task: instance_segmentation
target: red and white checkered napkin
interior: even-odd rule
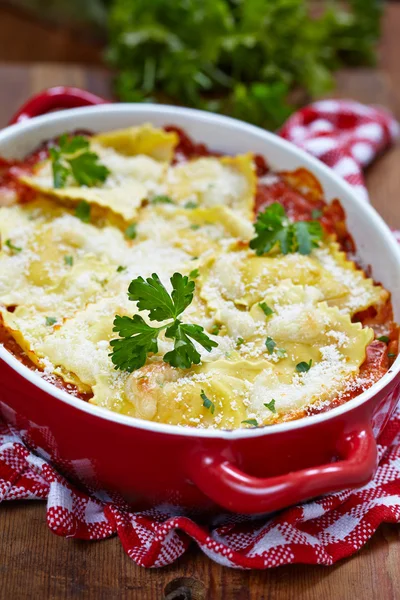
[[[242,568],[263,568],[292,563],[331,564],[355,552],[366,543],[382,522],[400,523],[400,406],[381,435],[379,449],[380,463],[374,480],[361,489],[332,494],[261,519],[240,515],[221,515],[206,526],[198,524],[176,507],[164,505],[147,511],[131,512],[123,502],[98,493],[84,493],[74,488],[51,465],[48,455],[38,447],[28,448],[24,442],[24,431],[0,423],[0,500],[47,499],[47,523],[51,530],[60,536],[91,540],[105,539],[117,533],[126,552],[137,564],[147,567],[160,567],[171,563],[184,553],[193,539],[210,558],[226,566]],[[398,132],[398,125],[384,110],[364,106],[354,102],[330,100],[312,104],[291,117],[281,131],[282,135],[321,159],[343,176],[367,200],[361,169],[390,143]]]

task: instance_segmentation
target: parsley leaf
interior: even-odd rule
[[[20,247],[15,246],[11,241],[12,240],[8,239],[5,241],[5,245],[10,249],[12,254],[14,254],[18,253],[22,251],[22,248]]]
[[[132,240],[136,238],[137,232],[137,227],[136,223],[131,223],[125,230],[125,235],[127,238]]]
[[[163,101],[221,112],[268,129],[277,129],[288,115],[288,98],[295,101],[293,89],[300,98],[317,97],[327,92],[332,84],[332,71],[344,65],[356,66],[373,63],[383,5],[379,0],[360,0],[317,2],[318,11],[310,10],[310,3],[305,0],[183,0],[179,2],[139,0],[114,0],[103,4],[110,7],[107,59],[116,73],[116,90],[120,99],[126,102]]]
[[[260,302],[262,303],[259,303],[260,308],[261,308],[266,316],[270,316],[274,311],[264,302]]]
[[[384,335],[377,338],[377,340],[382,342],[387,343],[390,341],[390,338],[387,336]]]
[[[189,274],[189,278],[192,279],[196,279],[199,275],[199,269],[195,268],[197,269],[192,270]]]
[[[291,223],[287,217],[283,206],[278,203],[274,203],[269,206],[261,213],[259,213],[255,225],[256,237],[251,240],[250,247],[255,250],[257,255],[263,255],[278,247],[283,254],[298,252],[303,255],[310,254],[313,248],[317,247],[323,235],[323,230],[319,221],[302,221]]]
[[[208,337],[201,326],[192,324],[183,324],[177,319],[172,326],[167,329],[165,334],[167,338],[174,339],[174,349],[164,355],[164,361],[178,368],[190,368],[191,364],[200,364],[201,357],[190,338],[196,341],[201,345],[209,352],[212,348],[219,345]]]
[[[91,207],[90,205],[87,201],[83,200],[77,204],[75,211],[75,216],[85,223],[89,223],[90,221]]]
[[[296,366],[296,370],[298,373],[302,373],[307,372],[309,371],[312,365],[312,360],[311,358],[309,362],[305,362],[303,361],[297,364]]]
[[[46,316],[45,320],[46,326],[52,326],[57,322],[57,318],[56,317],[52,317]]]
[[[265,344],[269,354],[272,354],[276,346],[276,342],[270,337],[267,337]]]
[[[214,414],[215,410],[215,404],[208,398],[203,389],[202,389],[200,394],[201,398],[203,401],[203,406],[208,409],[210,410],[211,414]]]
[[[132,317],[115,315],[113,331],[119,333],[121,339],[114,339],[110,343],[113,349],[111,356],[112,361],[117,369],[125,370],[131,372],[141,367],[145,364],[149,352],[154,353],[158,351],[157,336],[158,338],[159,328],[154,328],[146,324],[146,323],[140,315],[135,315]]]
[[[118,332],[123,339],[117,339],[110,342],[113,349],[111,356],[116,369],[132,371],[143,366],[149,353],[158,352],[157,339],[160,331],[165,330],[165,337],[174,340],[174,349],[166,353],[163,357],[164,361],[178,368],[188,368],[193,364],[200,364],[201,357],[193,342],[197,342],[208,351],[219,345],[209,338],[201,326],[194,324],[184,324],[177,318],[187,307],[192,302],[195,286],[193,281],[179,273],[175,273],[170,279],[172,290],[170,295],[155,272],[150,278],[144,279],[140,277],[133,280],[128,289],[128,295],[129,299],[136,302],[139,310],[147,310],[150,321],[164,321],[170,319],[166,324],[159,327],[151,327],[138,314],[131,318],[126,316],[122,317],[117,315],[114,321],[114,331]]]
[[[268,403],[264,403],[264,406],[270,410],[271,412],[276,413],[275,402],[276,402],[275,399],[273,399]]]
[[[236,347],[238,348],[243,344],[245,340],[241,337],[238,337],[236,341]]]
[[[244,420],[240,423],[245,424],[247,424],[256,427],[258,427],[258,421],[255,419],[246,419],[248,420]]]
[[[68,255],[64,256],[64,263],[69,266],[73,266],[73,256],[66,256]]]
[[[298,252],[303,255],[307,255],[311,253],[312,249],[318,247],[319,242],[322,238],[323,232],[322,227],[319,221],[298,221],[292,225],[294,232],[295,247]]]
[[[153,205],[160,204],[175,204],[174,202],[169,196],[165,195],[157,195],[152,198],[151,202]]]
[[[110,172],[108,168],[100,163],[98,155],[90,149],[89,141],[82,136],[68,137],[67,133],[59,137],[59,142],[49,149],[49,155],[52,167],[53,180],[53,184],[56,189],[65,187],[68,176],[72,176],[78,185],[93,186],[106,180]]]
[[[117,268],[117,272],[119,273],[123,272],[127,270],[127,267],[122,265],[119,265]]]

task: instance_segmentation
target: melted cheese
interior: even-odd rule
[[[214,207],[222,204],[231,208],[247,220],[252,220],[254,215],[254,202],[256,183],[255,172],[251,153],[244,156],[216,158],[209,157],[196,159],[170,169],[168,173],[167,186],[168,194],[179,203],[195,202],[202,207]]]
[[[372,330],[350,320],[357,311],[386,303],[389,293],[369,279],[342,253],[334,239],[328,238],[308,256],[275,253],[259,257],[247,246],[254,233],[253,222],[256,178],[252,155],[198,158],[178,165],[171,164],[178,136],[146,125],[93,136],[89,144],[111,172],[104,184],[91,188],[77,186],[70,180],[65,188],[54,190],[49,162],[41,163],[34,176],[23,181],[46,195],[28,204],[0,208],[0,311],[1,321],[36,365],[93,394],[92,403],[121,413],[158,422],[201,427],[238,428],[246,418],[269,424],[291,418],[313,403],[339,397],[355,383],[373,335]],[[137,313],[136,304],[128,300],[127,289],[133,278],[157,273],[169,291],[172,273],[195,274],[195,297],[181,318],[186,322],[201,325],[218,345],[209,352],[194,342],[202,361],[188,370],[176,369],[163,362],[163,356],[173,348],[173,341],[160,334],[157,353],[148,357],[145,366],[132,373],[115,371],[110,356],[114,316]],[[91,223],[84,223],[74,216],[74,204],[82,198],[92,204],[95,215]],[[136,222],[136,239],[127,240],[122,230],[132,221]],[[170,196],[172,204],[152,203],[154,197],[161,194]],[[311,365],[308,371],[299,373],[296,366],[303,361]],[[273,312],[267,316],[259,305],[264,301]],[[204,405],[202,394],[208,397],[213,410]]]

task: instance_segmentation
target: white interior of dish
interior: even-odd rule
[[[95,132],[104,131],[150,122],[157,126],[173,124],[181,127],[197,141],[204,142],[212,149],[230,154],[251,151],[263,155],[274,170],[293,170],[300,167],[305,167],[314,173],[323,186],[326,200],[339,198],[346,211],[349,229],[355,240],[362,263],[371,266],[374,279],[382,283],[391,293],[396,321],[400,321],[400,248],[387,226],[371,206],[356,196],[350,186],[325,165],[291,144],[273,134],[234,119],[190,109],[150,104],[116,104],[88,107],[53,113],[12,126],[0,132],[0,155],[9,158],[22,158],[45,140],[67,131],[78,129],[87,129]],[[140,428],[177,434],[204,437],[244,437],[267,434],[271,431],[285,430],[305,426],[350,410],[354,405],[366,401],[393,378],[400,369],[400,358],[398,358],[389,372],[369,390],[344,405],[323,414],[267,428],[239,430],[231,432],[186,428],[143,421],[108,411],[76,399],[46,382],[37,374],[20,364],[13,356],[0,346],[0,357],[26,378],[55,397],[86,411],[104,418]]]

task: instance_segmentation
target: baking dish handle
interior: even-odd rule
[[[377,447],[371,427],[367,426],[347,436],[339,443],[340,461],[268,478],[260,478],[249,475],[224,458],[203,452],[194,453],[191,457],[189,469],[191,479],[202,492],[220,506],[234,512],[249,514],[268,513],[287,507],[317,496],[363,485],[369,481],[375,472],[377,461]]]
[[[109,103],[108,101],[96,95],[84,90],[75,87],[58,86],[49,88],[30,98],[14,115],[9,124],[11,125],[41,115],[48,113],[49,111],[95,105]]]

